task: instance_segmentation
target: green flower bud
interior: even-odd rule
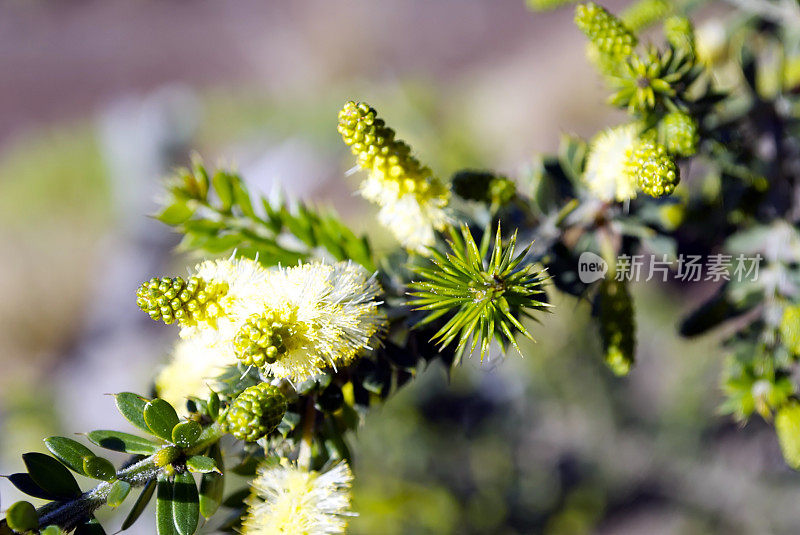
[[[680,179],[679,170],[673,159],[669,156],[665,147],[651,140],[646,140],[639,143],[631,152],[626,167],[627,172],[636,182],[639,188],[645,193],[656,198],[669,195],[673,192]]]
[[[237,397],[225,415],[225,424],[226,430],[240,440],[254,442],[272,432],[280,423],[287,409],[287,401],[285,396],[278,388],[267,383],[260,383],[245,390]]]
[[[605,354],[604,358],[607,365],[615,374],[620,376],[628,374],[635,360],[635,323],[633,303],[625,283],[611,279],[607,279],[602,282],[596,298],[596,310],[599,322],[599,328]]]
[[[694,29],[692,23],[687,17],[681,16],[673,16],[668,18],[664,22],[664,33],[668,41],[675,49],[683,51],[694,57],[695,52],[695,42]]]
[[[184,324],[192,324],[215,314],[218,307],[215,298],[219,290],[213,290],[199,277],[193,276],[187,281],[180,277],[170,278],[154,278],[142,284],[137,292],[137,305],[153,319],[157,321],[161,320],[168,324],[178,321]]]
[[[493,205],[501,206],[510,202],[516,196],[516,184],[510,179],[503,177],[497,177],[489,184],[489,197]]]
[[[787,306],[784,310],[780,326],[780,333],[783,344],[793,355],[800,355],[800,305],[794,305],[792,306]]]
[[[686,208],[684,204],[678,203],[674,204],[666,204],[660,207],[659,212],[659,219],[663,227],[668,230],[675,230],[683,223],[686,213]]]
[[[672,9],[670,3],[666,0],[639,0],[629,6],[620,14],[620,18],[626,27],[635,32],[645,28],[651,25],[669,13]]]
[[[180,449],[174,446],[166,446],[157,451],[154,455],[154,464],[158,467],[165,467],[169,465],[178,458],[180,453]]]
[[[679,156],[686,157],[694,155],[697,151],[699,140],[698,126],[695,120],[689,115],[683,112],[675,111],[667,114],[659,124],[659,136],[668,152]]]
[[[263,367],[267,364],[273,364],[285,354],[287,350],[286,343],[292,335],[295,326],[294,322],[288,322],[278,314],[272,311],[254,315],[247,320],[234,337],[234,348],[237,358],[246,366]]]
[[[575,24],[591,41],[601,53],[621,59],[630,55],[637,43],[637,39],[629,29],[616,17],[594,2],[587,2],[576,7],[575,16]]]
[[[775,419],[775,427],[780,446],[784,457],[788,465],[795,469],[800,469],[800,404],[796,401],[791,401],[778,410]]]

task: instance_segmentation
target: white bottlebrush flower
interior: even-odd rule
[[[214,385],[215,378],[219,377],[226,369],[238,363],[230,343],[223,343],[215,336],[208,334],[177,341],[169,363],[161,370],[156,379],[156,389],[159,396],[167,401],[180,411],[185,407],[185,403],[188,397],[192,396],[204,399],[210,394],[210,387]]]
[[[370,347],[374,337],[383,329],[386,319],[378,309],[381,286],[361,267],[348,261],[334,264],[310,263],[294,267],[271,270],[259,285],[258,298],[248,300],[247,320],[239,330],[233,342],[238,358],[246,365],[256,365],[266,374],[301,381],[320,373],[325,369],[348,364],[363,350]]]
[[[378,219],[380,223],[390,230],[405,248],[424,254],[427,247],[433,246],[435,242],[435,231],[444,229],[448,221],[446,209],[449,199],[449,192],[439,181],[432,178],[427,181],[397,180],[386,179],[381,173],[372,172],[362,183],[359,191],[363,197],[379,205]]]
[[[628,160],[639,139],[639,127],[634,124],[628,124],[607,129],[597,135],[592,141],[584,172],[584,181],[592,194],[603,201],[625,201],[636,197],[636,181],[626,169]]]
[[[425,254],[426,248],[435,245],[435,230],[443,230],[448,220],[446,209],[447,199],[433,198],[421,201],[414,194],[407,194],[393,202],[384,204],[378,213],[378,221],[392,231],[395,236],[405,248]]]
[[[340,534],[345,532],[349,516],[354,516],[350,509],[351,505],[350,489],[353,477],[349,466],[343,461],[324,473],[303,470],[284,460],[279,466],[260,466],[257,477],[251,483],[251,496],[247,499],[248,513],[242,525],[242,535],[317,535]]]
[[[213,325],[208,322],[184,326],[181,331],[181,337],[190,337],[211,326],[221,339],[230,338],[243,320],[242,314],[248,307],[250,303],[259,298],[260,284],[270,272],[260,264],[252,259],[231,257],[230,259],[207,260],[197,265],[194,269],[192,274],[213,287],[221,289],[215,299],[215,304],[219,307]]]

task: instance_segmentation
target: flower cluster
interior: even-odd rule
[[[395,134],[368,104],[350,101],[340,110],[338,129],[343,139],[357,158],[358,167],[368,172],[367,179],[361,184],[360,191],[363,197],[381,206],[377,217],[381,223],[392,231],[400,242],[409,249],[421,252],[434,244],[435,232],[443,230],[448,220],[445,209],[449,201],[449,189],[411,154],[411,149],[405,142],[395,139]]]
[[[143,284],[138,293],[138,305],[152,317],[168,322],[177,321],[182,339],[177,345],[172,361],[160,374],[156,382],[162,396],[177,406],[188,396],[200,397],[208,392],[206,385],[227,368],[241,362],[245,367],[254,366],[265,376],[301,381],[331,368],[348,364],[363,350],[368,349],[383,328],[385,320],[378,308],[381,289],[362,267],[350,262],[341,262],[331,265],[315,262],[288,268],[267,269],[251,259],[233,258],[229,260],[206,261],[196,266],[188,283],[179,278],[154,279]]]
[[[247,501],[249,509],[242,526],[242,535],[271,535],[275,534],[308,535],[331,535],[345,532],[348,517],[354,516],[350,509],[351,501],[350,492],[353,476],[347,462],[341,462],[325,472],[307,471],[285,460],[281,464],[273,466],[265,465],[260,468],[257,477],[251,484],[252,492]]]
[[[669,44],[663,51],[651,45],[642,54],[636,51],[637,38],[630,28],[641,29],[669,14],[671,8],[667,3],[657,0],[642,0],[629,8],[620,19],[592,2],[576,6],[575,23],[590,39],[590,57],[615,91],[608,100],[611,104],[626,109],[635,119],[630,123],[605,130],[592,141],[583,171],[583,181],[592,195],[604,201],[626,201],[635,197],[638,190],[655,197],[671,195],[680,180],[680,172],[676,159],[691,157],[697,153],[700,140],[699,118],[718,97],[707,89],[705,94],[690,91],[704,70],[695,60],[694,32],[691,24],[685,17],[674,15],[664,20],[664,32]]]

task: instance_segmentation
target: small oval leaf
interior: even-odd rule
[[[137,499],[128,515],[121,526],[121,530],[126,530],[132,526],[140,516],[147,506],[153,495],[157,485],[155,480],[152,480],[147,483]]]
[[[208,414],[213,420],[217,420],[219,415],[220,409],[220,399],[217,393],[212,391],[207,401],[207,406]]]
[[[176,424],[172,431],[172,440],[174,444],[185,448],[194,445],[202,431],[202,426],[197,422],[190,420]]]
[[[54,458],[47,455],[35,452],[23,454],[23,461],[31,477],[36,484],[44,490],[53,494],[60,498],[73,498],[81,495],[81,490],[77,482],[67,468]]]
[[[39,531],[41,535],[64,535],[64,533],[58,526],[54,525],[50,525]]]
[[[6,512],[6,521],[9,527],[14,530],[20,532],[27,532],[38,528],[38,516],[35,508],[30,502],[24,501],[18,501],[10,506]]]
[[[156,522],[158,535],[179,535],[174,524],[172,510],[174,485],[172,481],[165,476],[161,475],[158,479],[157,487],[156,506]]]
[[[206,473],[216,471],[218,471],[214,460],[209,457],[201,455],[190,456],[186,461],[186,465],[189,471],[195,473]]]
[[[152,442],[147,439],[123,432],[107,430],[95,430],[87,434],[87,438],[93,443],[99,446],[110,450],[134,454],[149,455],[155,453],[161,446]]]
[[[84,471],[88,477],[105,481],[113,480],[116,476],[116,470],[113,464],[108,460],[98,456],[92,455],[83,458],[83,467]]]
[[[199,520],[199,502],[198,493],[195,481],[192,475],[188,471],[175,476],[172,505],[173,520],[178,533],[181,535],[193,535],[197,528]]]
[[[86,475],[83,469],[83,457],[94,455],[92,451],[82,444],[72,439],[65,437],[56,436],[47,438],[44,442],[47,448],[52,454],[66,466],[81,475]]]
[[[150,431],[154,435],[167,441],[172,441],[172,429],[178,424],[179,420],[178,415],[174,409],[167,401],[157,398],[145,404],[144,411],[144,420]]]
[[[20,491],[30,496],[51,501],[56,500],[58,497],[44,490],[37,484],[34,481],[28,473],[15,473],[8,476],[9,481]]]
[[[138,428],[150,434],[150,432],[143,415],[144,408],[148,401],[146,398],[130,392],[115,393],[115,402],[120,413],[132,424]]]
[[[117,480],[112,485],[108,495],[106,503],[111,507],[117,507],[122,504],[130,492],[131,488],[130,484],[121,480]]]
[[[232,177],[225,172],[218,169],[214,174],[212,178],[212,183],[220,202],[223,211],[227,211],[230,210],[233,200],[233,192]]]
[[[182,223],[188,219],[193,215],[194,210],[184,202],[178,201],[167,207],[159,214],[155,217],[164,224],[174,226]]]
[[[203,475],[201,481],[199,499],[200,513],[207,519],[214,515],[221,503],[223,498],[224,484],[224,474],[215,472],[210,472]],[[209,451],[209,455],[212,459],[219,470],[223,470],[223,463],[220,449],[218,444],[214,444]]]

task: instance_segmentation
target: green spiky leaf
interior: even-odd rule
[[[480,346],[481,359],[485,355],[493,338],[503,347],[510,344],[520,351],[514,335],[519,334],[531,339],[531,335],[519,320],[531,316],[533,310],[544,310],[548,307],[542,287],[546,277],[524,261],[528,248],[515,256],[516,232],[504,248],[502,241],[501,230],[498,226],[490,256],[486,258],[490,241],[484,240],[480,249],[468,228],[464,225],[459,233],[451,229],[449,243],[450,253],[445,254],[431,249],[431,264],[413,269],[423,279],[410,285],[411,304],[416,310],[427,311],[427,316],[418,323],[417,328],[443,317],[449,318],[433,337],[442,347],[457,343],[457,353],[460,357],[468,349],[470,353]]]

